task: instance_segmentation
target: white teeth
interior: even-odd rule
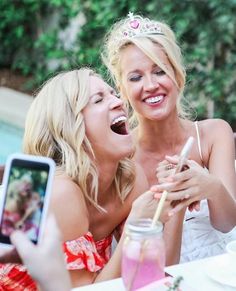
[[[127,117],[125,116],[120,116],[116,118],[115,118],[112,123],[112,125],[113,125],[121,121],[126,121],[127,119]]]
[[[161,96],[152,97],[145,99],[145,102],[150,104],[159,102],[163,100],[164,96],[163,95],[159,95]]]

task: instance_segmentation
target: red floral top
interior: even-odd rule
[[[63,247],[68,270],[85,269],[91,272],[96,272],[102,269],[109,259],[111,255],[111,251],[112,235],[109,236],[99,241],[94,241],[92,234],[89,232],[81,237],[77,239],[63,243]],[[38,290],[36,284],[29,275],[25,267],[20,265],[12,264],[0,264],[0,291],[11,291],[15,290],[20,291],[34,291]]]
[[[29,275],[25,267],[21,265],[11,264],[0,264],[0,291],[29,291],[33,291],[38,290],[36,284],[33,280]]]
[[[77,239],[70,241],[64,242],[63,247],[67,264],[67,269],[70,270],[85,269],[91,272],[96,272],[102,269],[111,257],[111,253],[112,235],[109,236],[101,240],[95,242],[91,233],[89,231],[87,234]]]

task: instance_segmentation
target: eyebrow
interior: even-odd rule
[[[127,75],[134,73],[138,73],[143,70],[139,69],[134,69],[134,70],[127,73]],[[152,70],[153,69],[157,67],[161,69],[161,67],[157,64],[155,62],[152,66]],[[167,64],[163,63],[163,65],[167,66]]]
[[[97,95],[99,95],[103,94],[103,91],[100,90],[95,92],[89,96],[89,99],[91,99]]]

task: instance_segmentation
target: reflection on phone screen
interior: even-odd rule
[[[14,229],[19,229],[26,233],[29,238],[34,242],[37,243],[41,218],[49,172],[49,166],[46,164],[38,162],[27,161],[15,159],[12,163],[7,184],[7,190],[4,204],[3,215],[1,223],[1,227],[0,238],[1,242],[10,243],[9,236]]]

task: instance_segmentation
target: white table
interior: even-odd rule
[[[231,291],[236,290],[236,288],[221,284],[215,281],[208,276],[205,272],[205,268],[208,263],[216,257],[212,257],[204,259],[195,261],[187,263],[170,266],[165,268],[165,271],[172,276],[176,277],[180,275],[184,277],[184,281],[190,286],[192,287],[194,291]],[[115,291],[125,291],[125,289],[121,278],[111,280],[94,284],[72,289],[72,291]],[[219,256],[217,258],[225,258],[228,254],[224,254]]]
[[[174,277],[181,275],[189,286],[191,286],[197,291],[236,291],[236,288],[221,284],[212,279],[206,274],[205,269],[207,265],[211,260],[215,260],[217,258],[224,259],[227,255],[228,254],[224,254],[216,257],[211,257],[204,259],[191,262],[182,264],[175,265],[168,267],[164,270],[168,273]]]

